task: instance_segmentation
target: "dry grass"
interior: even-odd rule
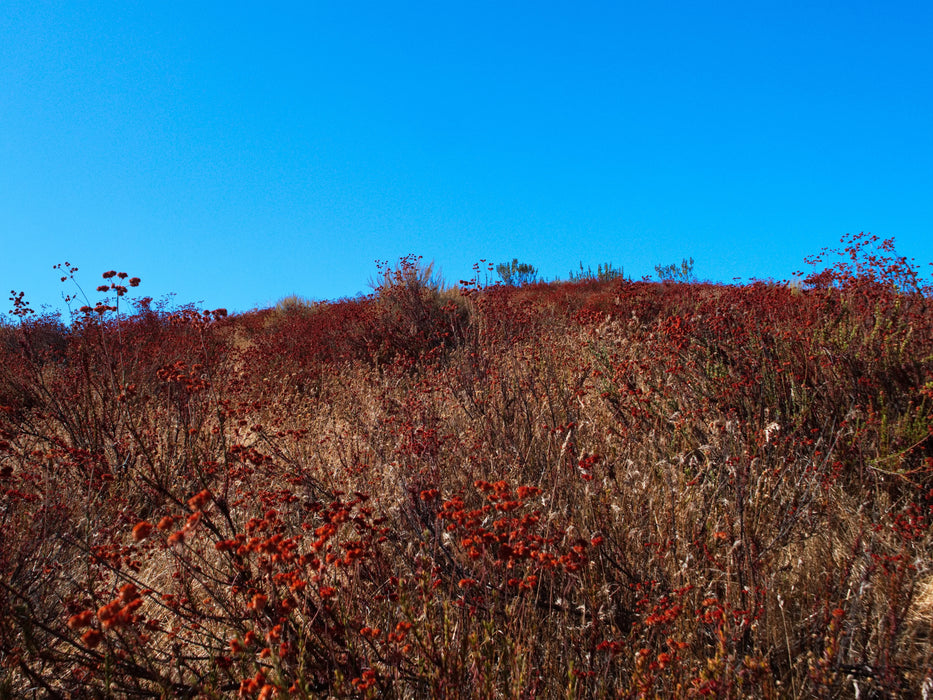
[[[384,275],[373,297],[222,318],[186,311],[88,320],[62,332],[62,341],[23,325],[5,327],[0,382],[0,523],[6,544],[0,557],[0,650],[2,694],[58,696],[437,697],[782,697],[917,696],[931,685],[933,446],[933,327],[929,296],[902,294],[880,284],[818,291],[780,286],[653,285],[619,280],[506,288],[444,290],[410,259]],[[129,600],[120,587],[132,581],[145,601],[112,624],[97,609]],[[173,518],[137,541],[133,527]]]

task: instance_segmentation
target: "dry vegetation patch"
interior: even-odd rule
[[[68,329],[23,314],[0,329],[0,695],[64,697],[557,697],[782,697],[915,696],[933,683],[931,539],[933,496],[933,330],[930,295],[863,274],[844,279],[815,276],[801,289],[779,284],[736,286],[632,282],[622,280],[447,290],[413,257],[382,273],[370,297],[320,304],[291,300],[276,309],[233,317],[188,309],[122,314],[90,308]]]

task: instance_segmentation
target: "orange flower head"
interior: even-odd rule
[[[133,528],[132,533],[134,540],[138,542],[146,539],[151,534],[153,527],[153,525],[147,521],[141,521]]]
[[[127,583],[120,587],[119,592],[119,600],[124,603],[126,603],[138,599],[140,596],[138,588],[132,583]]]
[[[91,625],[94,617],[94,612],[91,610],[85,610],[80,613],[71,616],[68,621],[67,626],[73,630],[82,629]]]
[[[103,638],[102,634],[99,630],[93,629],[89,629],[81,637],[82,642],[89,648],[93,648],[99,645]]]
[[[188,504],[191,509],[195,511],[201,510],[211,499],[211,495],[209,490],[205,489],[193,496],[188,500]]]

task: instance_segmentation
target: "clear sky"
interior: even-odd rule
[[[634,278],[653,273],[654,266],[692,256],[700,279],[789,278],[807,255],[861,230],[896,239],[899,251],[924,264],[933,260],[933,2],[890,0],[691,2],[488,2],[238,2],[6,0],[0,6],[0,288],[26,291],[34,306],[60,303],[61,286],[52,265],[66,260],[78,266],[84,287],[92,291],[104,270],[115,268],[143,278],[139,293],[239,311],[270,305],[289,293],[325,300],[366,292],[377,261],[415,253],[435,262],[450,283],[469,275],[474,262],[518,259],[536,265],[545,278],[567,277],[570,268],[610,261]]]

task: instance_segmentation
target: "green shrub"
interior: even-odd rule
[[[696,277],[694,273],[694,261],[692,257],[683,259],[680,264],[673,263],[666,265],[657,264],[655,267],[656,272],[660,280],[666,282],[674,282],[687,283],[696,281]]]
[[[523,286],[527,284],[533,284],[536,280],[538,271],[535,267],[527,263],[519,263],[518,258],[513,258],[512,263],[501,263],[496,266],[496,271],[502,280],[503,284],[510,286]]]
[[[592,271],[591,267],[584,268],[581,260],[579,267],[579,272],[570,271],[569,276],[570,281],[574,282],[591,281],[609,281],[624,278],[623,268],[615,269],[611,263],[599,264],[596,272]]]

